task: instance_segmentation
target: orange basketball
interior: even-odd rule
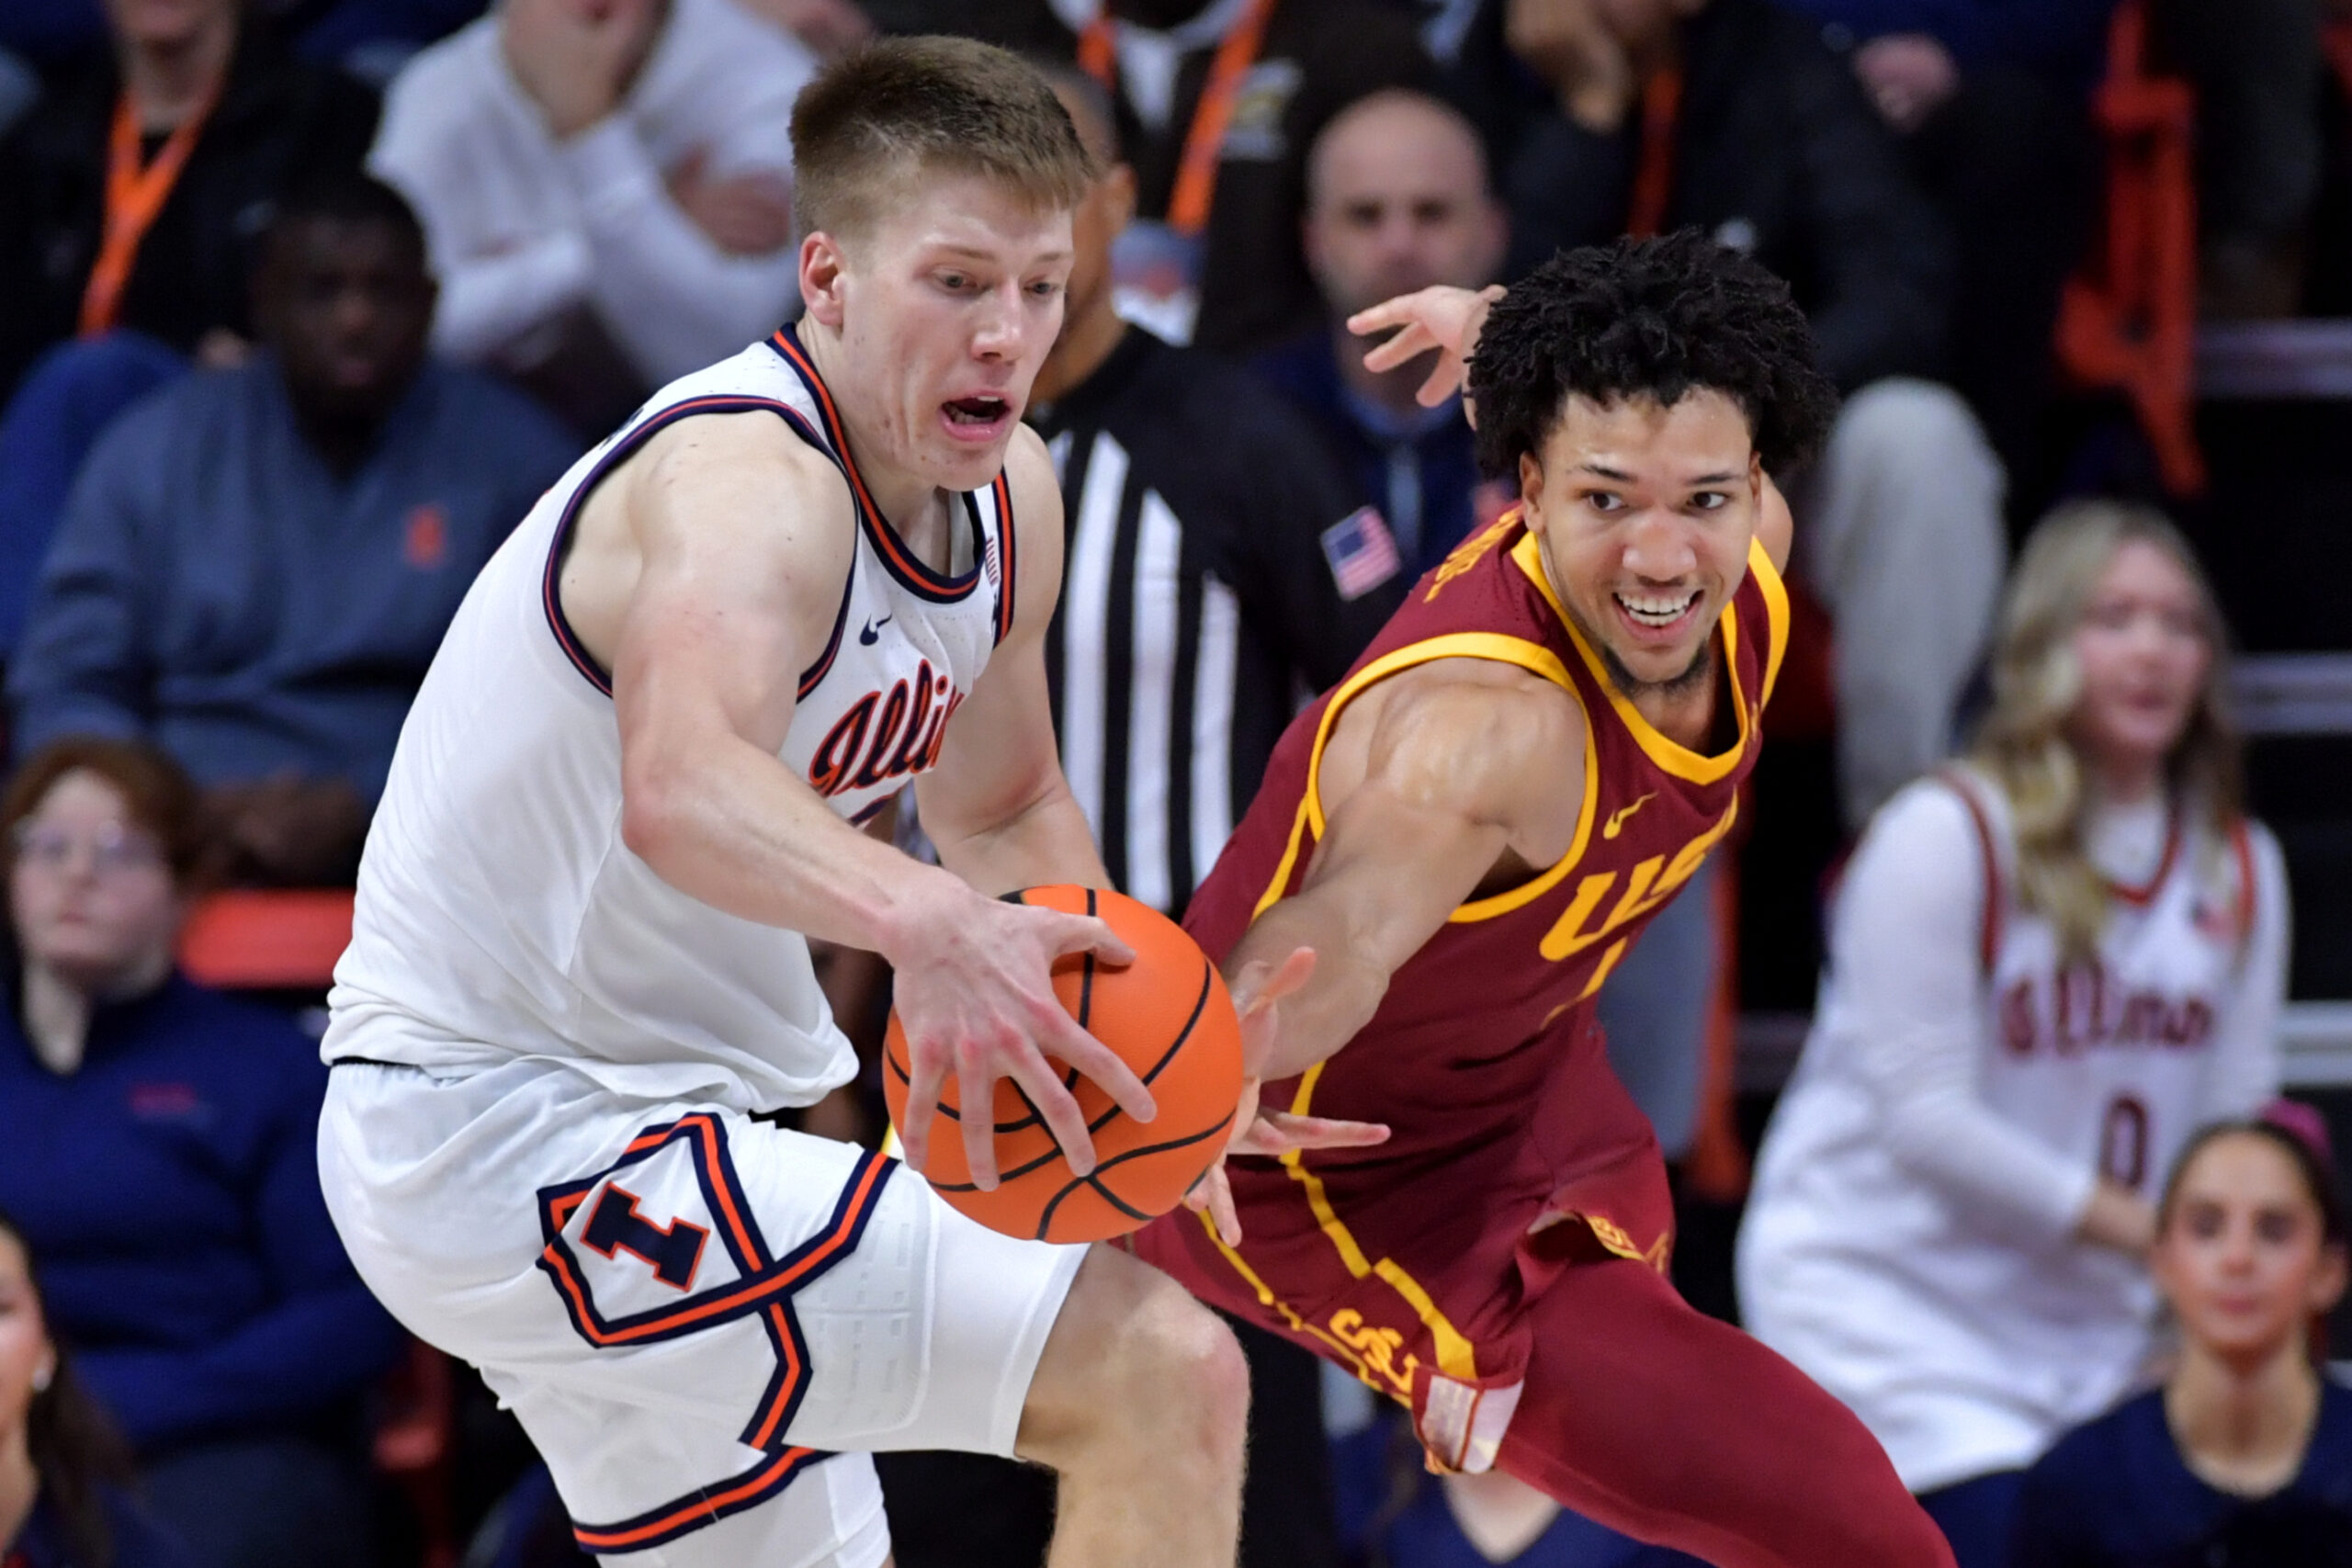
[[[1239,1024],[1225,984],[1214,964],[1177,924],[1148,907],[1115,892],[1057,885],[1009,895],[1014,901],[1101,917],[1137,954],[1126,968],[1102,967],[1091,953],[1064,959],[1054,969],[1055,991],[1078,1022],[1120,1055],[1150,1089],[1159,1111],[1154,1121],[1141,1124],[1123,1111],[1100,1087],[1065,1066],[1063,1076],[1088,1123],[1096,1154],[1095,1171],[1082,1178],[1073,1173],[1046,1124],[1011,1079],[997,1082],[994,1107],[1000,1185],[982,1192],[970,1180],[962,1137],[956,1080],[947,1078],[931,1136],[929,1179],[947,1202],[985,1225],[1017,1237],[1063,1243],[1102,1240],[1128,1233],[1174,1208],[1224,1147],[1243,1081]],[[908,1043],[894,1010],[886,1038],[884,1088],[894,1124],[903,1119],[909,1078]]]

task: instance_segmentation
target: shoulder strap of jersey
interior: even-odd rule
[[[1933,776],[1954,794],[1968,812],[1978,840],[1983,872],[1984,892],[1980,919],[1980,968],[1989,977],[1996,963],[2002,932],[2006,894],[1996,838],[1991,818],[1975,784],[1958,765],[1939,769]]]
[[[2258,907],[2257,865],[2248,821],[2242,816],[2232,820],[2227,836],[2236,880],[2233,908],[2240,958],[2251,944]]]
[[[994,640],[1000,645],[1009,634],[1014,619],[1016,575],[1016,534],[1009,473],[1001,470],[991,489],[995,513],[995,532],[999,566]]]

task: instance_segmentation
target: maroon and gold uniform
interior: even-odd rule
[[[1193,1215],[1180,1213],[1146,1234],[1138,1248],[1208,1297],[1311,1344],[1385,1392],[1412,1403],[1440,1461],[1483,1470],[1515,1403],[1531,1349],[1523,1304],[1559,1247],[1522,1245],[1538,1222],[1569,1218],[1600,1248],[1664,1269],[1671,1241],[1671,1205],[1651,1128],[1608,1067],[1591,1003],[1627,946],[1733,828],[1788,629],[1784,589],[1760,545],[1718,628],[1734,741],[1716,756],[1701,756],[1657,732],[1620,693],[1554,596],[1532,536],[1513,513],[1469,539],[1424,580],[1342,682],[1293,723],[1243,823],[1190,907],[1185,925],[1213,956],[1227,953],[1256,916],[1300,886],[1325,822],[1316,782],[1322,751],[1347,704],[1379,682],[1431,660],[1469,658],[1511,663],[1572,691],[1587,719],[1582,797],[1574,840],[1563,858],[1522,885],[1464,905],[1394,976],[1374,1018],[1340,1055],[1264,1091],[1267,1102],[1304,1113],[1388,1123],[1392,1138],[1380,1147],[1234,1162],[1228,1171],[1247,1240],[1228,1249]]]
[[[1409,1406],[1434,1463],[1472,1472],[1497,1466],[1606,1524],[1733,1568],[1950,1565],[1951,1552],[1859,1422],[1787,1363],[1742,1333],[1689,1309],[1662,1276],[1672,1244],[1670,1199],[1653,1133],[1606,1063],[1593,998],[1642,928],[1732,829],[1788,633],[1787,597],[1761,545],[1717,626],[1719,752],[1703,756],[1646,723],[1567,617],[1516,513],[1472,537],[1427,577],[1344,681],[1295,720],[1278,747],[1260,795],[1187,913],[1186,926],[1213,956],[1227,955],[1256,916],[1300,888],[1325,825],[1317,772],[1341,711],[1376,682],[1431,660],[1466,658],[1510,663],[1572,692],[1586,721],[1581,804],[1568,852],[1523,884],[1464,904],[1394,976],[1374,1017],[1340,1052],[1295,1078],[1264,1086],[1266,1103],[1307,1114],[1387,1123],[1393,1136],[1379,1147],[1233,1159],[1227,1168],[1245,1239],[1228,1247],[1204,1217],[1180,1210],[1137,1233],[1133,1247],[1211,1303],[1288,1336]]]

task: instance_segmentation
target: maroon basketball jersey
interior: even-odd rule
[[[1530,1282],[1513,1262],[1527,1228],[1548,1212],[1578,1218],[1604,1248],[1664,1267],[1671,1216],[1649,1126],[1608,1069],[1589,1002],[1643,927],[1731,830],[1787,634],[1786,592],[1760,544],[1718,630],[1737,739],[1718,756],[1702,756],[1658,733],[1611,683],[1600,657],[1571,626],[1544,571],[1535,540],[1514,512],[1465,542],[1424,579],[1345,679],[1288,728],[1250,810],[1187,911],[1186,929],[1221,960],[1258,914],[1301,886],[1325,823],[1315,775],[1342,708],[1373,684],[1431,659],[1473,657],[1513,664],[1574,692],[1587,720],[1581,807],[1567,853],[1522,885],[1464,905],[1395,976],[1375,1017],[1336,1057],[1265,1090],[1266,1103],[1314,1114],[1388,1123],[1393,1137],[1379,1148],[1234,1161],[1229,1169],[1248,1239],[1227,1249],[1193,1216],[1179,1213],[1146,1232],[1137,1249],[1185,1278],[1419,1405],[1430,1371],[1489,1390],[1514,1378],[1525,1348],[1510,1344],[1510,1323]]]

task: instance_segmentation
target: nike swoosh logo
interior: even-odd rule
[[[862,645],[872,646],[877,641],[880,626],[887,624],[895,617],[887,615],[879,619],[867,623],[859,633],[859,640]]]
[[[1603,839],[1612,840],[1618,837],[1623,824],[1655,795],[1656,792],[1649,792],[1612,814],[1604,825]]]

